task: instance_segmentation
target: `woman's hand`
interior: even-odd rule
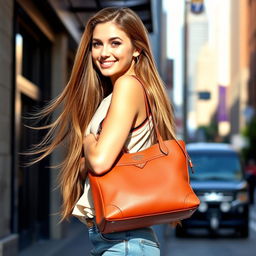
[[[87,154],[88,148],[93,144],[97,142],[98,138],[99,135],[95,135],[91,133],[89,134],[88,135],[84,137],[83,142],[83,146],[85,157]]]
[[[81,177],[85,180],[88,172],[89,166],[88,160],[84,157],[81,157],[80,162],[80,167],[79,169]],[[98,135],[96,137],[94,134],[90,134],[86,136],[85,136],[83,140],[83,147],[84,153],[86,153],[88,148],[93,142],[97,141]]]
[[[82,172],[86,169],[85,164],[85,157],[81,157],[80,162],[80,172]]]
[[[86,162],[85,157],[81,157],[80,162],[80,167],[79,169],[80,173],[80,177],[81,176],[83,180],[85,180],[87,175],[88,169],[86,166]]]
[[[87,165],[87,169],[93,169],[90,160],[91,162],[90,156],[89,156],[91,152],[90,151],[95,149],[99,135],[95,135],[91,133],[84,137],[83,142],[83,147],[85,159],[85,164]]]

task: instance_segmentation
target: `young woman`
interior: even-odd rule
[[[147,148],[156,143],[156,136],[153,131],[152,115],[154,116],[160,132],[164,140],[175,138],[175,132],[172,108],[167,96],[164,85],[159,76],[154,62],[146,29],[138,16],[130,8],[105,8],[100,11],[90,18],[80,41],[70,79],[64,91],[36,116],[46,117],[51,113],[61,104],[63,108],[58,118],[51,124],[42,128],[50,129],[41,144],[41,151],[42,155],[35,160],[35,163],[48,155],[59,145],[66,141],[68,146],[66,157],[63,162],[60,174],[60,186],[63,197],[62,220],[74,215],[88,226],[89,237],[93,245],[91,255],[139,255],[156,256],[161,254],[157,238],[151,227],[108,234],[101,234],[94,223],[95,216],[89,182],[86,175],[89,170],[101,175],[109,170],[122,150],[129,152],[136,152]],[[143,88],[140,81],[144,84],[152,106],[151,113],[147,119]]]

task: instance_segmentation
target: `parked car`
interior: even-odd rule
[[[248,164],[249,165],[245,166],[245,170],[246,178],[248,182],[249,188],[249,194],[250,204],[254,204],[254,198],[256,183],[256,161],[254,159],[250,159]]]
[[[201,202],[197,211],[193,214],[191,218],[182,221],[182,227],[177,226],[176,231],[176,236],[183,236],[188,228],[207,228],[210,232],[215,233],[222,228],[232,228],[239,232],[240,236],[245,238],[248,237],[249,231],[249,211],[248,186],[243,168],[241,163],[239,155],[229,144],[219,143],[191,143],[187,145],[187,150],[194,164],[195,174],[190,173],[190,179],[191,185]]]

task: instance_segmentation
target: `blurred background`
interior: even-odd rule
[[[69,0],[0,0],[0,178],[0,256],[18,255],[22,256],[37,255],[89,255],[90,245],[85,227],[75,219],[59,224],[58,212],[61,202],[59,191],[55,189],[58,171],[47,167],[59,163],[65,153],[64,149],[60,149],[40,163],[27,168],[22,167],[22,159],[19,153],[40,140],[44,132],[34,132],[23,125],[33,125],[31,120],[23,118],[29,114],[34,112],[60,93],[67,83],[78,44],[88,18],[102,8],[110,6],[129,7],[137,12],[148,30],[157,66],[174,107],[178,137],[186,141],[189,152],[198,167],[198,174],[191,175],[191,183],[200,198],[202,203],[194,218],[184,223],[183,229],[174,229],[167,225],[155,226],[162,248],[162,255],[214,255],[255,255],[256,232],[256,208],[254,204],[256,177],[256,6],[256,0]],[[240,235],[219,230],[223,227],[233,227]],[[189,232],[184,228],[192,226],[193,230]],[[207,229],[207,233],[200,229]]]

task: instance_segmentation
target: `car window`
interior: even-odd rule
[[[190,176],[191,180],[242,180],[243,176],[241,165],[238,155],[234,153],[214,152],[201,151],[199,152],[188,152],[191,158],[195,169],[195,173]]]

